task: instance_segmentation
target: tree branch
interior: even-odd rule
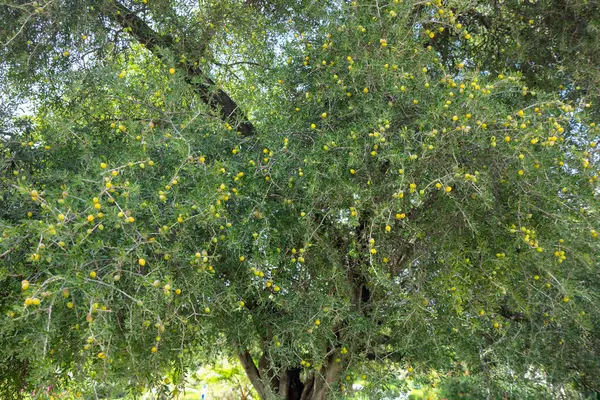
[[[185,80],[209,107],[214,111],[218,112],[223,120],[228,122],[244,136],[251,136],[254,132],[254,128],[244,115],[235,101],[223,90],[215,87],[215,82],[211,79],[196,65],[191,61],[179,68],[185,73]],[[118,2],[114,2],[117,11],[108,14],[109,18],[124,28],[139,42],[158,57],[163,58],[160,52],[161,48],[174,50],[176,41],[169,35],[160,35],[156,32],[141,18],[137,14]],[[207,43],[202,43],[202,49],[206,49]]]
[[[247,350],[237,355],[247,375],[253,386],[259,395],[261,399],[267,399],[265,388],[260,376],[258,369],[255,364],[250,354]]]

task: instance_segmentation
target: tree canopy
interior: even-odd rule
[[[503,368],[521,379],[541,372],[550,385],[573,385],[583,391],[600,391],[600,238],[600,174],[598,112],[600,73],[600,12],[597,2],[576,0],[518,1],[335,1],[203,0],[196,2],[152,0],[10,1],[0,4],[0,84],[4,93],[0,110],[0,395],[4,398],[57,395],[112,398],[155,388],[168,397],[183,389],[187,372],[201,361],[236,355],[261,399],[323,399],[345,394],[357,376],[366,381],[365,392],[374,394],[395,379],[388,371],[455,373],[465,367],[491,381]]]

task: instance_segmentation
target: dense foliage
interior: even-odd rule
[[[365,391],[382,389],[400,366],[410,373],[469,369],[487,383],[499,367],[519,377],[542,373],[546,382],[600,391],[600,310],[598,306],[600,248],[598,128],[596,124],[598,69],[598,8],[590,2],[562,4],[580,19],[557,19],[550,3],[362,1],[348,2],[227,1],[173,2],[68,1],[31,3],[14,0],[0,6],[2,85],[8,98],[27,105],[28,112],[6,106],[0,127],[0,312],[0,394],[5,398],[33,392],[43,397],[48,392],[109,398],[154,387],[165,393],[180,391],[189,368],[223,354],[237,355],[261,398],[319,399],[344,393],[357,376],[368,382]],[[567,36],[577,35],[590,49],[575,54]],[[491,44],[505,46],[492,53]]]

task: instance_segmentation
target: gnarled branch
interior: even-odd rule
[[[240,109],[237,103],[223,90],[215,87],[215,82],[209,77],[196,65],[192,62],[188,62],[179,67],[185,73],[185,80],[209,107],[214,111],[218,112],[223,120],[228,122],[244,136],[251,136],[254,132],[254,128]],[[137,14],[118,2],[114,2],[117,11],[107,14],[109,18],[127,30],[134,38],[157,56],[161,58],[161,54],[158,50],[162,48],[174,50],[176,41],[170,35],[160,35],[155,31],[141,18]],[[202,44],[206,47],[207,43]]]

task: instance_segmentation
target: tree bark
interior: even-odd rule
[[[185,75],[185,80],[209,107],[220,114],[221,119],[228,122],[244,136],[251,136],[254,132],[254,127],[242,112],[237,103],[224,91],[215,87],[215,82],[209,77],[197,66],[189,62],[184,65],[183,71]],[[118,2],[115,2],[116,12],[107,15],[110,19],[128,30],[135,39],[160,58],[159,48],[168,49],[175,52],[175,41],[170,35],[160,35],[155,31],[141,18],[137,14]],[[202,43],[202,50],[207,47],[208,43]],[[205,40],[209,40],[208,36]]]
[[[266,400],[267,398],[267,394],[264,385],[262,381],[258,370],[249,352],[246,351],[237,355],[250,381],[257,392],[261,399]]]
[[[283,399],[290,400],[300,400],[305,386],[300,377],[301,370],[298,368],[293,368],[285,370],[280,374],[279,389],[279,394]]]
[[[333,354],[328,357],[327,364],[322,367],[319,374],[315,374],[314,380],[314,384],[310,400],[325,400],[327,392],[330,390],[332,384],[336,379],[341,370],[341,364],[335,360],[335,355]]]

